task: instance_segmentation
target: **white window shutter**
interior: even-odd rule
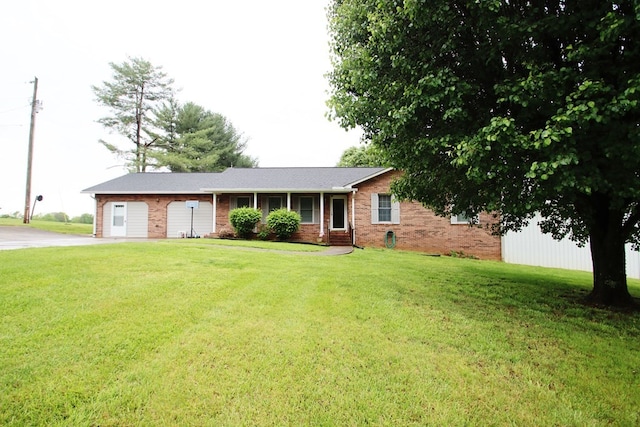
[[[391,208],[391,220],[392,224],[400,224],[400,204],[398,200],[392,199]]]
[[[379,222],[378,211],[379,207],[379,203],[378,194],[376,193],[372,193],[371,196],[371,223],[374,224],[378,224]]]

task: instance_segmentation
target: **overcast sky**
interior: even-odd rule
[[[347,132],[325,118],[329,87],[324,75],[330,70],[326,10],[329,0],[221,1],[113,0],[109,2],[30,0],[3,2],[0,8],[0,51],[3,65],[0,91],[0,215],[24,210],[30,113],[34,77],[38,77],[38,97],[43,106],[36,119],[31,200],[41,193],[45,199],[36,205],[36,213],[64,211],[72,216],[94,212],[93,200],[80,190],[127,173],[119,160],[97,142],[114,138],[95,121],[107,114],[107,110],[97,105],[91,87],[111,78],[110,62],[122,63],[129,57],[142,57],[174,78],[180,102],[193,102],[227,117],[249,140],[246,154],[257,158],[261,167],[294,166],[335,166],[344,150],[359,143],[358,131]]]

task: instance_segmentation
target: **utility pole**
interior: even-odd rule
[[[30,209],[31,187],[32,163],[33,151],[34,137],[36,113],[39,111],[40,103],[37,99],[37,93],[38,81],[37,77],[34,77],[34,84],[33,97],[31,107],[31,116],[29,138],[27,174],[26,184],[25,207],[23,219],[23,223],[28,224],[30,221]]]

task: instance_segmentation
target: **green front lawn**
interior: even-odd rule
[[[352,255],[329,257],[223,247],[208,238],[77,247],[29,249],[0,252],[0,425],[221,425],[435,425],[542,425],[583,426],[640,425],[640,314],[623,314],[586,307],[577,302],[590,288],[591,274],[382,250],[356,250]],[[631,293],[640,296],[640,282],[631,280]]]

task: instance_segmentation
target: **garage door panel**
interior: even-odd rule
[[[186,201],[176,201],[169,204],[167,208],[167,238],[176,238],[182,233],[188,236],[191,232],[191,219],[192,209],[186,207]],[[213,211],[212,203],[200,201],[197,208],[193,208],[193,230],[195,235],[203,236],[213,231],[212,225]]]

